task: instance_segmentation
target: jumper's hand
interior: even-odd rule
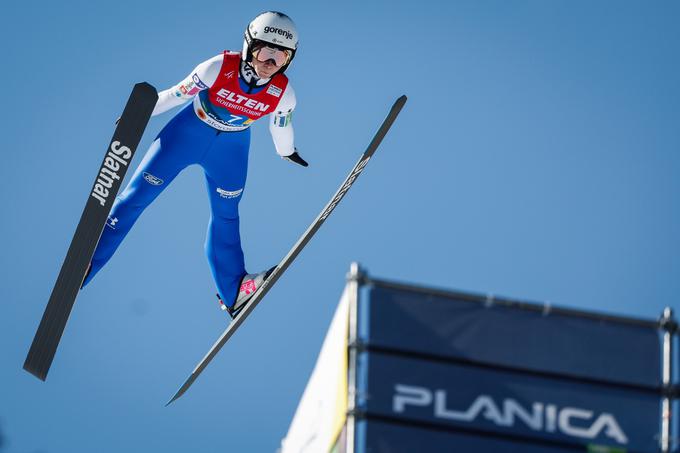
[[[308,163],[298,154],[297,149],[294,153],[288,156],[282,156],[282,158],[290,162],[306,167],[308,166]]]

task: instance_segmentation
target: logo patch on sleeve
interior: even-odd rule
[[[203,82],[198,75],[199,74],[194,73],[192,77],[192,79],[195,84],[199,89],[203,90],[208,88],[208,86],[204,83]]]
[[[291,119],[292,113],[288,112],[290,113],[276,113],[274,117],[274,124],[279,127],[285,127],[289,124]]]

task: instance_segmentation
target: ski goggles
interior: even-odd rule
[[[264,63],[269,60],[273,60],[275,65],[279,68],[289,62],[290,56],[290,51],[265,46],[260,48],[253,52],[253,56],[259,61]]]

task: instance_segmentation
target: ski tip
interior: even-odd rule
[[[157,95],[157,91],[156,88],[147,82],[140,82],[135,84],[134,89],[139,90],[146,91]]]
[[[397,112],[397,113],[402,109],[405,104],[407,100],[407,96],[405,95],[401,95],[395,102],[392,108],[392,113]]]

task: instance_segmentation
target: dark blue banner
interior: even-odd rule
[[[377,286],[371,289],[369,299],[363,299],[359,317],[359,333],[363,341],[369,344],[409,352],[471,361],[569,376],[635,385],[659,386],[661,381],[660,336],[655,328],[617,321],[584,317],[569,314],[537,311],[497,305],[486,306],[482,303],[413,291],[396,290]]]
[[[371,352],[364,352],[359,355],[357,367],[358,393],[358,407],[368,413],[404,422],[487,432],[494,434],[568,444],[596,444],[622,448],[638,452],[655,452],[658,448],[660,405],[659,398],[652,393],[596,384],[572,382],[486,368],[480,368]]]
[[[584,452],[584,448],[571,448],[543,443],[535,443],[489,437],[476,436],[459,432],[454,432],[410,426],[379,421],[369,420],[358,421],[356,432],[356,453],[412,453],[416,452],[439,453],[563,453]],[[604,453],[608,450],[591,450]]]

